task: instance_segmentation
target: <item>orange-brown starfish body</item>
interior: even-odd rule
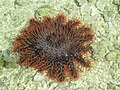
[[[91,66],[91,62],[86,58],[84,56],[88,57],[87,55],[88,51],[90,53],[92,50],[91,44],[94,40],[94,34],[92,30],[81,23],[79,20],[75,19],[70,20],[65,17],[64,14],[59,14],[55,17],[51,17],[47,16],[43,17],[43,19],[39,20],[35,18],[34,18],[29,21],[29,25],[16,37],[14,42],[13,43],[13,51],[18,54],[19,54],[20,58],[21,59],[17,61],[17,64],[24,66],[36,68],[38,72],[41,72],[46,71],[48,77],[55,79],[60,82],[64,81],[66,77],[69,77],[73,79],[78,77],[79,71],[76,65],[79,65],[85,68],[90,68]]]

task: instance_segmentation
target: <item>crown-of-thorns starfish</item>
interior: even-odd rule
[[[55,17],[52,17],[46,16],[41,19],[38,19],[34,18],[29,21],[29,25],[16,37],[13,43],[13,52],[17,53],[20,57],[20,60],[17,61],[17,64],[24,66],[36,68],[38,72],[41,72],[46,71],[48,77],[55,79],[60,82],[65,81],[66,76],[67,77],[71,77],[69,78],[74,79],[78,77],[80,71],[79,68],[76,67],[79,66],[86,68],[90,68],[91,66],[91,62],[85,57],[90,57],[88,56],[88,52],[90,53],[92,50],[91,43],[93,43],[94,39],[94,34],[90,27],[86,27],[86,26],[82,24],[82,22],[77,19],[67,19],[65,15],[64,17],[64,14],[59,14]]]

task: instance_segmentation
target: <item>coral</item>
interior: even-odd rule
[[[59,14],[55,17],[53,17],[45,16],[41,19],[32,18],[29,22],[29,24],[15,39],[13,43],[13,52],[19,55],[20,56],[20,60],[17,61],[17,65],[18,64],[22,66],[31,67],[36,68],[38,72],[43,72],[44,70],[49,78],[55,79],[59,82],[61,82],[65,81],[66,77],[70,77],[72,79],[78,78],[78,77],[80,73],[80,66],[83,68],[90,69],[91,65],[91,61],[88,59],[90,59],[88,55],[93,51],[91,45],[94,41],[94,34],[90,27],[85,26],[82,22],[77,19],[67,19],[67,17],[63,14]]]

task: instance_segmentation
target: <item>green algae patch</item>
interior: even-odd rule
[[[112,51],[108,53],[107,53],[105,57],[107,61],[115,61],[117,57],[118,52],[116,51]]]
[[[50,14],[54,12],[54,11],[52,7],[53,6],[48,5],[44,5],[40,7],[34,11],[34,16],[37,18],[47,15],[52,15]]]

